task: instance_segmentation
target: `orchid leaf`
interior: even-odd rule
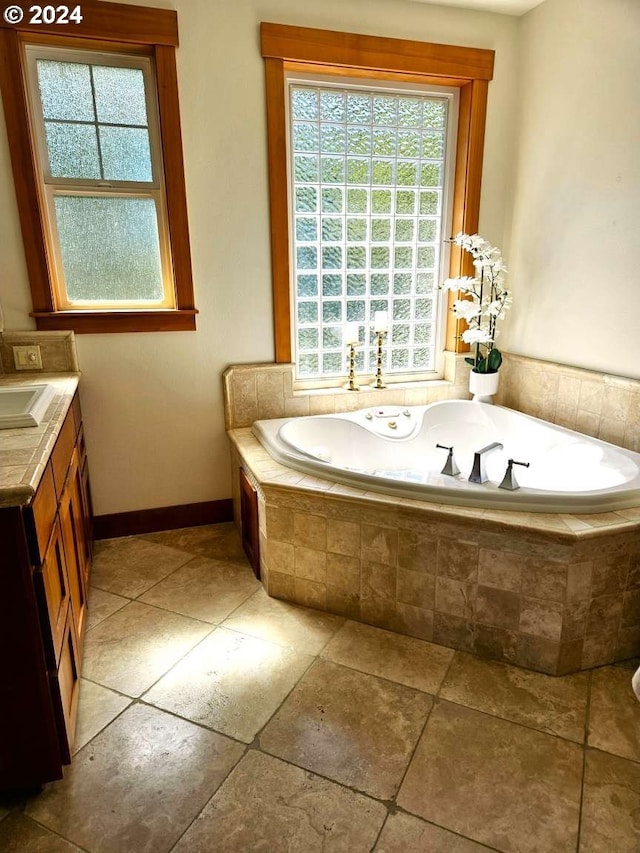
[[[497,372],[502,364],[502,354],[498,349],[494,347],[488,354],[487,359],[486,358],[487,364],[488,372]]]

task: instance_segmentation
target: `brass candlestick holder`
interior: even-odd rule
[[[348,344],[349,350],[349,371],[347,383],[343,386],[346,390],[353,391],[359,391],[359,386],[355,380],[355,352],[356,344],[352,342]]]
[[[382,346],[384,337],[387,333],[384,331],[376,331],[377,339],[377,355],[376,378],[375,382],[371,384],[371,387],[375,389],[383,389],[387,387],[385,383],[382,380]]]

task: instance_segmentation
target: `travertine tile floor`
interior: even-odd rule
[[[515,853],[638,853],[640,849],[640,706],[630,689],[631,668],[618,665],[559,679],[532,673],[268,598],[251,574],[230,524],[97,543],[75,756],[63,779],[26,800],[0,795],[0,850],[24,853],[112,853],[254,851],[265,853],[365,853],[470,853],[493,850]]]

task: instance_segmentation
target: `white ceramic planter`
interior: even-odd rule
[[[499,383],[499,373],[479,373],[472,370],[469,375],[469,389],[474,401],[489,403],[493,403],[492,397],[497,391]]]

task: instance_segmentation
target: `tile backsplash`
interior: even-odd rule
[[[373,406],[390,405],[406,406],[422,405],[440,400],[468,398],[468,368],[462,356],[446,352],[444,379],[425,382],[391,384],[388,388],[377,391],[363,386],[360,391],[348,391],[340,388],[300,391],[293,391],[293,364],[259,364],[231,365],[224,373],[225,414],[227,430],[249,426],[256,420],[344,412]]]
[[[496,403],[632,450],[640,453],[640,381],[514,355],[506,354],[500,373],[500,387],[495,399]]]
[[[0,334],[0,375],[7,374],[22,373],[26,376],[42,373],[65,372],[79,372],[74,335],[73,331],[61,331],[41,332],[27,331],[5,331]],[[17,371],[15,367],[13,349],[17,346],[39,346],[42,360],[42,369]]]

